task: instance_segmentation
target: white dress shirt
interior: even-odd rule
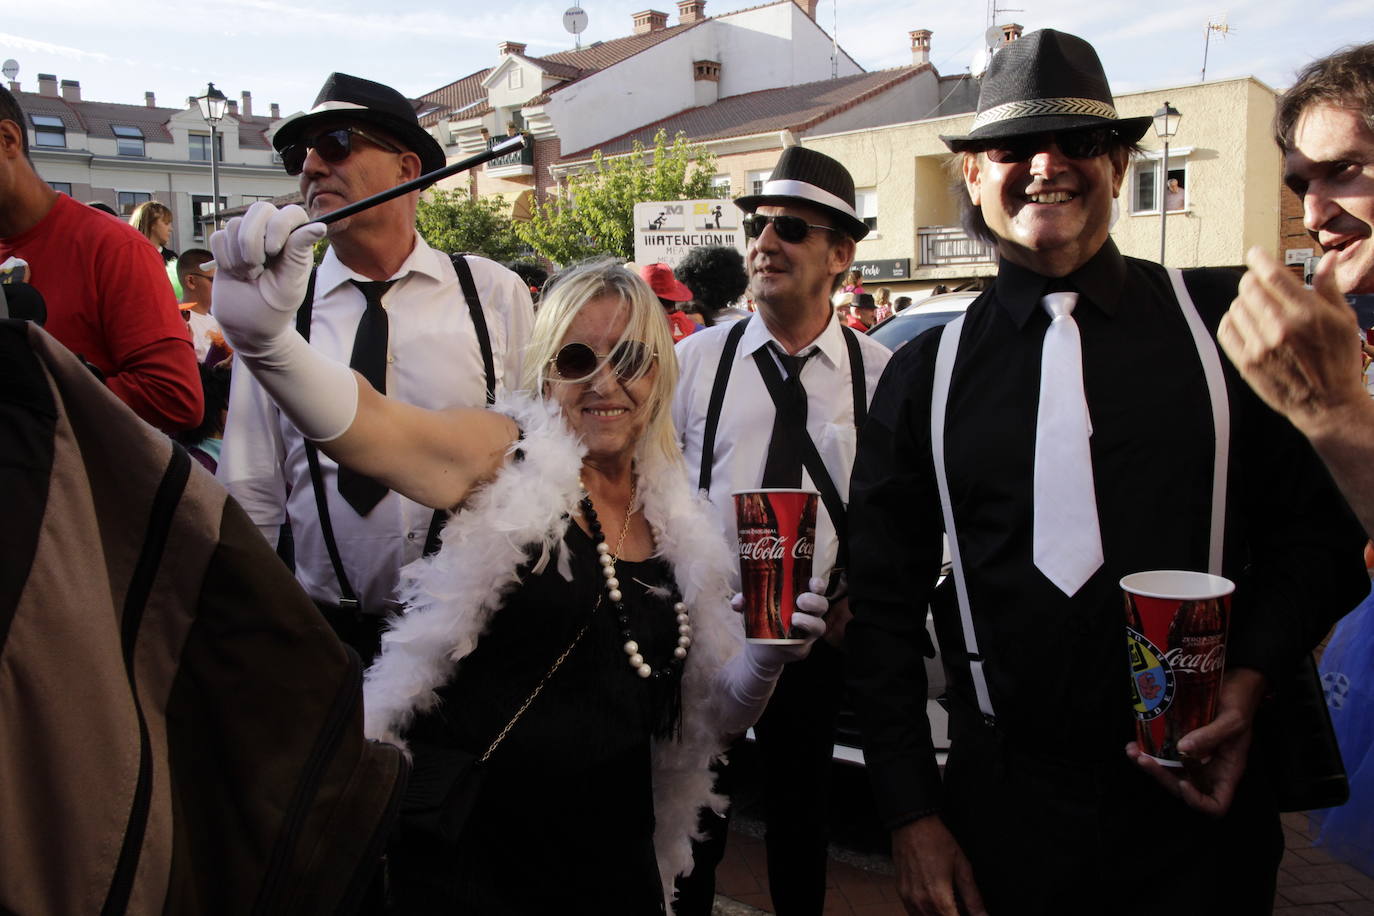
[[[759,315],[749,318],[735,356],[717,428],[709,498],[719,516],[727,541],[736,544],[737,530],[732,491],[760,488],[775,416],[774,404],[753,360],[754,352],[775,340]],[[813,354],[804,365],[800,376],[807,393],[807,429],[839,493],[847,503],[850,476],[857,445],[849,355],[840,324],[833,314],[823,333],[798,354]],[[698,481],[708,405],[724,344],[733,322],[707,328],[682,340],[676,347],[681,374],[673,405],[673,415],[694,487]],[[822,502],[818,509],[814,576],[827,576],[834,564],[838,547],[832,522]],[[869,402],[891,354],[886,347],[864,334],[858,335]],[[804,469],[802,488],[819,490]],[[734,587],[739,587],[736,565]]]
[[[212,331],[217,334],[222,333],[219,324],[210,313],[202,314],[190,309],[186,313],[197,361],[202,363],[208,353],[212,342],[210,335]]]
[[[217,476],[274,544],[278,527],[289,515],[294,539],[297,577],[312,599],[337,603],[340,591],[323,538],[302,436],[278,410],[249,371],[233,372],[230,406]],[[387,394],[430,410],[485,404],[485,373],[469,310],[449,256],[430,248],[416,233],[414,250],[391,279],[396,281],[381,300],[388,317]],[[364,609],[375,614],[390,607],[400,567],[420,556],[433,511],[390,491],[366,518],[359,516],[337,492],[337,464],[320,452],[319,458],[333,529],[346,574]],[[528,288],[516,274],[487,259],[469,256],[468,261],[485,316],[492,346],[498,391],[517,385],[534,315]],[[341,264],[331,247],[317,269],[310,344],[322,353],[343,363],[349,362],[357,327],[366,306],[363,294],[350,280],[367,280]]]

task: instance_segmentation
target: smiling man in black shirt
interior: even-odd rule
[[[923,336],[894,357],[876,394],[851,481],[854,620],[849,629],[849,680],[865,731],[865,751],[881,814],[891,828],[900,889],[909,911],[1014,913],[1265,912],[1271,908],[1282,835],[1260,756],[1248,754],[1254,715],[1263,697],[1365,592],[1360,532],[1300,436],[1256,399],[1219,355],[1213,334],[1235,291],[1236,274],[1219,270],[1175,271],[1120,255],[1107,233],[1128,158],[1150,118],[1119,119],[1096,52],[1075,36],[1044,29],[1004,47],[990,65],[970,135],[944,139],[961,160],[969,229],[998,246],[999,276],[961,320]],[[1150,569],[1212,570],[1237,582],[1226,672],[1216,719],[1180,741],[1203,771],[1181,780],[1125,747],[1133,734],[1120,577]],[[938,575],[946,531],[955,563],[955,594],[935,601],[936,628],[950,675],[951,751],[944,776],[937,769],[924,710],[924,610]]]

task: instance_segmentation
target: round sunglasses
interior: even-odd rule
[[[1117,133],[1109,128],[1091,128],[1040,133],[1012,137],[991,141],[979,149],[990,161],[1001,164],[1009,164],[1025,162],[1041,151],[1053,144],[1068,158],[1078,160],[1095,158],[1108,152],[1117,140]]]
[[[743,219],[742,224],[746,240],[752,240],[758,238],[769,224],[773,225],[775,232],[782,241],[795,244],[804,240],[812,229],[831,231],[838,231],[834,227],[807,223],[804,218],[791,215],[778,215],[768,216],[756,213],[749,213]]]
[[[627,340],[619,343],[608,356],[599,355],[587,344],[580,342],[569,343],[560,348],[549,363],[557,380],[567,382],[585,382],[597,373],[604,362],[609,362],[613,371],[620,380],[626,381],[641,377],[655,358],[645,343],[634,340]]]
[[[308,151],[313,148],[322,160],[331,163],[338,163],[348,158],[352,151],[353,137],[359,137],[391,153],[405,152],[391,143],[356,127],[342,127],[318,133],[283,148],[280,153],[283,166],[288,175],[295,176],[301,174]]]

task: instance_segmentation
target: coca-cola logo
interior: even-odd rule
[[[739,557],[744,560],[782,560],[788,551],[788,536],[767,534],[761,536],[750,538],[741,538],[739,542]],[[811,559],[814,552],[814,545],[809,538],[799,537],[791,549],[793,559]]]
[[[1218,642],[1213,644],[1204,652],[1188,652],[1182,647],[1172,647],[1165,652],[1163,657],[1165,662],[1176,671],[1180,673],[1196,675],[1206,675],[1220,671],[1224,663],[1224,645]]]

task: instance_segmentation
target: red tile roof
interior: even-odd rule
[[[662,128],[671,138],[680,132],[695,143],[786,129],[797,131],[809,128],[930,69],[927,65],[909,66],[727,97],[711,105],[691,108],[603,142],[594,147],[568,153],[559,158],[563,162],[585,159],[598,149],[606,156],[630,152],[636,139],[646,146],[652,144],[654,135]],[[916,117],[918,112],[904,113],[903,118]]]
[[[595,43],[585,48],[559,52],[541,57],[529,58],[537,64],[548,62],[576,70],[580,76],[614,65],[667,39],[691,29],[701,23],[689,23],[676,25],[653,31]]]
[[[491,72],[492,68],[485,68],[446,85],[419,96],[418,101],[427,102],[439,106],[438,110],[424,114],[421,118],[422,125],[428,127],[456,111],[478,103],[485,105],[487,95],[482,83]]]
[[[174,116],[181,113],[183,109],[91,101],[69,102],[61,98],[21,91],[15,95],[22,110],[31,115],[59,116],[67,129],[84,132],[94,138],[115,139],[112,126],[128,126],[140,128],[146,141],[160,143],[174,142],[166,123]],[[246,117],[240,114],[234,116],[238,122],[238,140],[242,148],[266,150],[272,148],[266,137],[267,128],[272,122],[271,118],[262,116]]]

